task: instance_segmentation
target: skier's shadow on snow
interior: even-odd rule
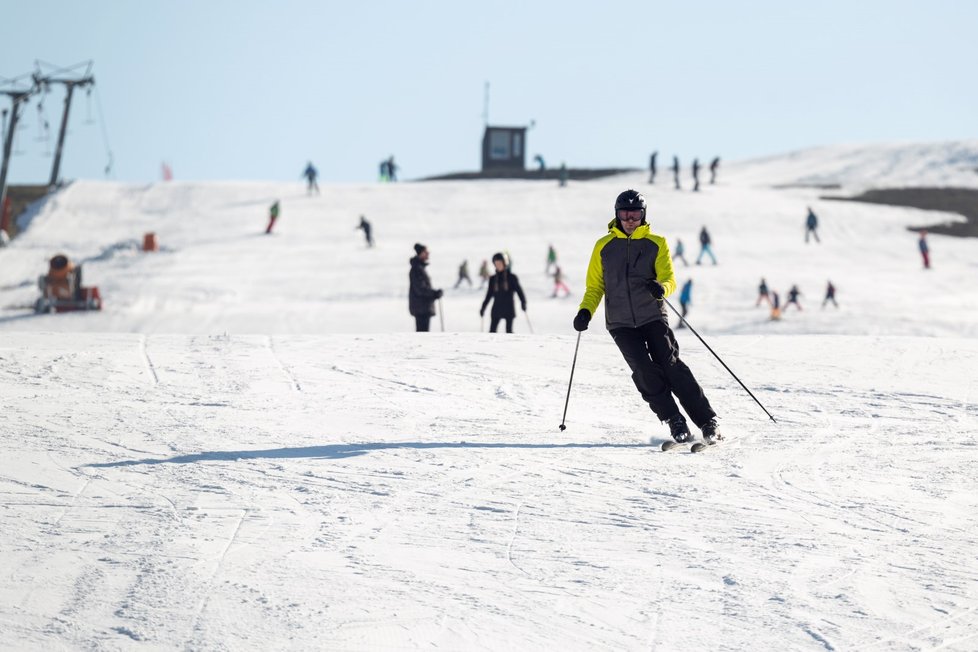
[[[83,466],[90,468],[107,468],[143,465],[176,464],[185,464],[216,461],[234,461],[254,459],[284,459],[299,458],[322,459],[342,459],[366,454],[373,451],[407,449],[609,449],[649,448],[649,444],[629,443],[624,444],[598,443],[535,444],[505,443],[449,442],[442,443],[424,442],[399,442],[392,443],[336,444],[332,445],[256,450],[224,451],[206,451],[198,453],[165,458],[133,460],[88,464]]]

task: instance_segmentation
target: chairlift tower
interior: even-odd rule
[[[19,118],[20,108],[35,91],[36,87],[26,90],[9,90],[0,92],[10,98],[12,102],[12,109],[10,113],[10,121],[7,127],[7,132],[4,136],[2,166],[0,166],[0,213],[2,213],[7,193],[7,178],[10,158],[16,126]]]
[[[34,77],[36,86],[48,85],[54,83],[64,84],[66,88],[66,93],[63,113],[57,142],[49,185],[53,187],[57,185],[59,180],[60,168],[68,120],[74,89],[78,87],[85,87],[94,84],[94,77],[90,75],[73,79],[49,77],[42,77],[36,74]]]

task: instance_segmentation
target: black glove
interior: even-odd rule
[[[526,303],[524,302],[522,303],[521,304],[521,308],[523,312],[526,312]]]
[[[587,309],[581,308],[573,321],[574,330],[580,332],[588,329],[588,326],[592,316],[590,312]]]
[[[484,307],[480,309],[480,317],[484,317],[485,312],[485,308]]]
[[[654,279],[648,280],[648,287],[650,292],[654,298],[658,299],[662,299],[665,294],[665,289],[663,285],[658,281]]]
[[[435,299],[440,299],[443,295],[443,290],[441,289],[437,289],[439,290],[435,290]]]

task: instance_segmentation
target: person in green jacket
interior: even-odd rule
[[[598,240],[593,249],[586,276],[586,290],[573,324],[578,332],[586,330],[595,311],[604,297],[606,326],[632,372],[632,378],[642,397],[661,421],[668,423],[671,436],[678,442],[690,441],[692,435],[676,399],[702,433],[705,441],[712,442],[722,439],[714,411],[688,366],[680,359],[678,343],[669,325],[664,299],[676,290],[676,282],[666,238],[652,232],[646,220],[646,199],[636,190],[626,190],[616,198],[615,216],[608,226],[609,233]]]
[[[280,211],[279,201],[277,199],[271,206],[269,210],[269,221],[266,230],[265,234],[271,234],[273,228],[275,223],[279,217]]]

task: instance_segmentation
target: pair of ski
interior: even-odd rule
[[[698,441],[689,445],[689,451],[692,453],[696,453],[712,447],[718,444],[718,441]],[[660,448],[662,452],[666,452],[688,444],[688,442],[682,443],[672,440],[668,440],[663,442]]]

